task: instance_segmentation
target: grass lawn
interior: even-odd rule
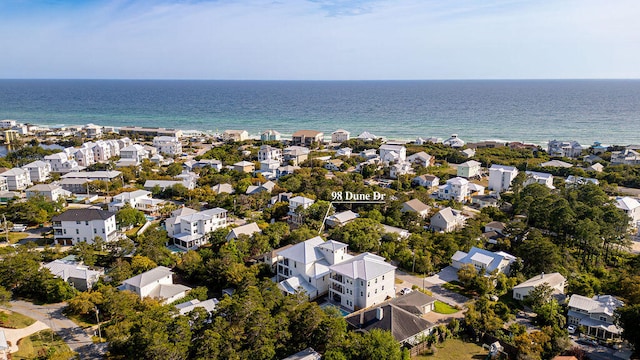
[[[8,328],[18,329],[20,328],[24,328],[31,325],[31,324],[35,323],[35,320],[21,314],[7,310],[0,310],[0,326]]]
[[[18,343],[19,348],[18,352],[12,354],[12,358],[15,360],[22,360],[38,358],[46,356],[46,358],[65,359],[72,358],[74,353],[71,350],[58,335],[53,334],[51,330],[44,330],[22,339]]]
[[[459,339],[448,339],[442,344],[437,345],[437,349],[435,354],[418,356],[412,359],[425,360],[476,360],[485,359],[488,353],[488,350],[484,349],[480,346],[473,343],[466,342]]]
[[[72,320],[74,323],[83,328],[87,328],[95,325],[95,313],[92,313],[85,315],[69,314],[65,314],[68,318]]]
[[[438,300],[436,300],[435,303],[435,307],[434,312],[441,314],[451,314],[456,313],[461,310],[459,310],[445,303]]]
[[[29,234],[28,233],[20,232],[10,232],[9,235],[9,242],[10,244],[14,244],[25,238],[29,236]],[[5,234],[2,234],[2,240],[6,239],[5,236]]]

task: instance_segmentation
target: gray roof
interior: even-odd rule
[[[123,283],[139,288],[142,288],[152,283],[169,275],[173,276],[173,272],[168,268],[163,266],[159,266],[155,268],[126,280]]]
[[[359,215],[351,210],[347,210],[339,213],[337,213],[327,218],[330,220],[341,223],[345,223],[349,221],[353,220],[359,217]]]
[[[200,301],[196,299],[186,302],[175,305],[181,315],[183,315],[193,310],[198,307],[205,309],[208,313],[212,313],[215,309],[219,302],[216,298],[212,298],[204,301]]]
[[[555,272],[555,273],[537,275],[515,286],[514,289],[530,287],[535,287],[540,285],[545,284],[551,287],[554,287],[566,281],[565,277],[559,273]]]
[[[348,245],[344,243],[338,241],[332,240],[328,240],[323,243],[319,245],[318,246],[318,247],[327,249],[335,251],[335,250],[339,250],[347,247]]]
[[[391,301],[391,303],[411,313],[415,314],[419,316],[423,313],[422,307],[429,304],[433,303],[437,300],[435,298],[424,293],[420,291],[413,291],[409,293],[396,298]]]
[[[420,213],[424,211],[429,211],[430,207],[422,202],[418,199],[413,199],[403,203],[403,210],[414,211]]]
[[[53,217],[52,220],[53,222],[60,221],[83,221],[102,220],[106,220],[116,215],[115,213],[99,209],[89,208],[85,208],[83,209],[70,209],[59,215]]]
[[[390,303],[348,316],[345,320],[353,327],[367,331],[374,329],[389,330],[397,341],[402,342],[434,326],[434,324],[403,309]],[[383,314],[382,319],[378,320],[377,316],[378,308],[382,308]]]
[[[396,269],[396,267],[388,263],[381,257],[367,252],[354,257],[350,259],[332,266],[329,268],[333,271],[353,279],[357,279],[370,280],[378,277]]]
[[[94,278],[97,279],[103,272],[92,270],[85,266],[78,263],[74,261],[66,261],[61,259],[59,260],[55,260],[51,262],[44,265],[43,266],[48,269],[53,275],[62,279],[66,281],[70,278],[85,279],[85,280]]]
[[[148,296],[153,298],[168,299],[178,294],[191,290],[191,288],[183,285],[177,284],[160,284],[151,291]]]
[[[315,349],[309,347],[309,348],[303,350],[295,354],[289,356],[281,360],[320,360],[322,356],[314,350]]]
[[[121,171],[94,171],[90,172],[70,172],[61,176],[61,178],[65,179],[70,178],[108,178],[112,179],[121,175]]]
[[[597,295],[592,298],[585,297],[580,295],[575,294],[571,296],[568,304],[569,308],[574,308],[586,311],[589,313],[604,313],[612,317],[614,310],[619,307],[624,306],[623,302],[610,295]]]
[[[47,192],[52,191],[57,189],[61,189],[61,186],[56,184],[37,184],[27,189],[26,191],[33,192]]]
[[[251,236],[255,233],[261,232],[261,230],[258,226],[256,222],[251,222],[253,223],[246,224],[235,228],[230,231],[226,238],[228,240],[234,238],[238,238],[238,236],[243,234],[246,235]]]

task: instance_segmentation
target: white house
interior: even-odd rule
[[[334,227],[342,226],[358,218],[359,216],[358,214],[350,210],[347,210],[327,217],[326,222],[327,226]]]
[[[306,209],[314,203],[315,201],[311,199],[301,196],[297,196],[289,199],[289,209],[288,214],[289,218],[289,222],[296,225],[301,225],[304,220],[303,216],[297,210],[298,208],[302,209]]]
[[[564,294],[564,291],[566,283],[566,278],[559,273],[558,272],[547,274],[543,273],[527,280],[517,285],[513,289],[513,298],[517,300],[523,300],[536,286],[545,285],[549,286],[552,290],[552,294]]]
[[[71,192],[63,189],[60,185],[54,184],[38,184],[31,187],[26,190],[26,195],[27,199],[39,195],[43,196],[51,201],[57,201],[61,198],[69,197],[73,194]]]
[[[74,152],[74,157],[77,162],[80,166],[87,167],[93,164],[95,164],[94,152],[93,152],[92,148],[85,147],[81,147]]]
[[[17,124],[16,120],[4,119],[6,120],[0,120],[0,128],[7,129],[9,129],[17,125]]]
[[[430,220],[431,229],[435,231],[451,232],[464,227],[466,220],[462,212],[448,207],[441,210],[431,217]]]
[[[494,191],[501,192],[507,191],[510,187],[512,182],[518,174],[518,170],[514,167],[494,164],[490,167],[489,172],[489,181],[488,185],[489,189]]]
[[[112,201],[108,206],[109,211],[116,212],[118,211],[128,204],[131,208],[143,211],[149,213],[154,213],[158,211],[160,207],[165,201],[160,199],[153,199],[151,191],[139,190],[128,192],[124,192],[117,195],[113,196]]]
[[[179,138],[168,136],[158,136],[153,138],[153,145],[159,153],[167,155],[174,156],[182,154],[182,144]]]
[[[37,160],[26,165],[21,168],[29,171],[31,182],[43,182],[47,181],[50,177],[51,170],[51,166],[48,162]]]
[[[173,239],[173,243],[178,247],[187,250],[195,249],[204,244],[208,241],[210,233],[216,230],[227,226],[227,210],[220,208],[215,208],[198,212],[198,211],[188,208],[182,208],[173,212],[171,217],[164,221],[168,236]]]
[[[184,297],[191,288],[183,285],[173,284],[173,272],[168,268],[163,266],[159,266],[153,269],[128,279],[123,282],[119,289],[125,291],[130,291],[136,294],[142,299],[146,297],[154,298],[160,300],[165,304],[171,303]]]
[[[101,136],[102,134],[102,127],[97,125],[92,124],[89,124],[85,125],[84,130],[88,138],[97,138]]]
[[[29,171],[21,168],[14,168],[1,173],[2,177],[6,178],[8,190],[13,191],[21,191],[26,189],[32,185],[31,179]]]
[[[570,298],[568,305],[567,324],[586,327],[586,334],[604,340],[620,338],[622,329],[616,325],[615,316],[615,310],[620,307],[624,306],[623,302],[610,295],[597,295],[592,298],[574,294]]]
[[[552,174],[530,171],[525,171],[526,179],[522,185],[527,186],[534,183],[538,183],[544,185],[550,189],[555,189],[555,186],[553,184],[553,178]]]
[[[391,179],[396,179],[400,176],[402,175],[413,174],[414,172],[412,166],[411,168],[411,163],[404,161],[406,162],[400,162],[392,164],[389,169],[389,175]]]
[[[272,130],[267,130],[261,134],[261,141],[278,141],[281,139],[281,135],[278,131]]]
[[[84,208],[82,209],[70,209],[52,218],[54,234],[54,240],[62,245],[74,245],[80,242],[94,243],[97,236],[108,242],[116,240],[118,236],[116,229],[115,213],[93,208]]]
[[[343,156],[350,157],[352,154],[352,149],[348,147],[344,147],[337,150],[335,155],[338,156]]]
[[[85,179],[89,181],[95,181],[97,180],[109,182],[114,180],[120,177],[122,173],[119,171],[91,171],[87,172],[73,172],[65,174],[60,177],[63,179]]]
[[[457,176],[468,179],[470,178],[477,177],[481,175],[481,163],[474,160],[470,160],[457,166]]]
[[[474,247],[467,253],[458,250],[452,257],[452,268],[459,269],[466,264],[471,264],[479,271],[484,268],[485,270],[485,275],[489,275],[494,271],[508,275],[510,270],[510,266],[516,259],[516,257],[507,253],[501,251],[497,252],[493,252],[475,247]]]
[[[282,150],[278,148],[267,145],[261,145],[258,154],[258,159],[260,162],[269,160],[270,161],[277,161],[281,165],[283,161],[283,157]]]
[[[435,158],[432,156],[423,151],[416,153],[407,157],[407,161],[408,161],[414,164],[417,164],[424,167],[433,166],[435,163]]]
[[[341,143],[346,141],[349,140],[350,136],[350,132],[343,129],[338,129],[331,134],[331,142],[334,143]]]
[[[381,161],[385,163],[398,162],[404,162],[406,159],[406,149],[403,145],[385,144],[380,146],[379,150],[379,154]]]
[[[96,141],[91,148],[93,152],[95,162],[104,162],[109,160],[113,156],[112,149],[113,145],[105,141]],[[118,149],[118,155],[119,153],[119,147]],[[117,142],[114,143],[117,144]]]
[[[78,262],[67,258],[59,259],[43,265],[43,267],[48,269],[51,273],[53,275],[72,285],[76,290],[85,291],[91,289],[99,280],[100,276],[104,275],[104,270],[98,270],[90,269],[89,267]]]
[[[8,190],[8,185],[6,177],[0,175],[0,192],[7,192]]]
[[[454,200],[460,202],[465,202],[470,195],[469,185],[469,181],[461,177],[458,177],[447,180],[445,184],[438,187],[437,198],[443,200]]]
[[[412,179],[412,183],[428,188],[433,188],[438,186],[439,185],[439,181],[440,179],[436,176],[428,174],[417,176],[416,177]]]
[[[636,165],[640,164],[640,153],[634,150],[630,149],[626,149],[622,151],[615,151],[611,153],[611,164],[614,165],[621,164],[632,165]]]
[[[138,144],[134,144],[120,149],[120,159],[115,166],[121,167],[128,166],[136,166],[140,165],[143,160],[149,158],[149,153],[143,146]]]
[[[598,180],[594,178],[587,178],[578,176],[570,175],[566,178],[565,182],[566,186],[579,186],[590,183],[595,185],[599,185],[599,180]]]
[[[559,141],[554,139],[548,142],[548,152],[550,156],[564,157],[575,158],[581,155],[584,148],[576,141]]]
[[[388,263],[382,257],[367,252],[353,257],[347,254],[349,258],[330,266],[331,277],[330,275],[329,298],[349,310],[357,310],[370,307],[395,297],[395,271],[396,267]],[[341,251],[340,246],[333,246],[327,242],[323,248],[329,247],[332,251]],[[345,251],[347,245],[343,244]]]
[[[630,225],[635,228],[635,227],[639,227],[640,223],[640,203],[637,199],[629,197],[621,197],[617,198],[615,204],[617,208],[625,212],[630,219]]]
[[[457,134],[452,134],[451,137],[444,141],[442,143],[453,148],[460,148],[464,146],[465,142],[461,139],[459,138]]]

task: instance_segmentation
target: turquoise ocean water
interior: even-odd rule
[[[477,81],[155,81],[123,80],[0,80],[0,119],[14,119],[22,122],[54,126],[91,123],[112,126],[136,125],[200,130],[213,132],[228,129],[246,129],[254,136],[267,129],[274,129],[286,136],[298,129],[313,129],[323,131],[327,135],[339,128],[345,128],[355,136],[364,130],[392,139],[413,140],[418,137],[446,137],[455,132],[464,140],[474,141],[495,139],[543,144],[552,139],[573,139],[588,145],[595,141],[621,145],[640,143],[640,80],[541,80]]]

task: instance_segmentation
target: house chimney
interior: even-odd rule
[[[384,311],[382,307],[380,307],[376,309],[376,319],[378,320],[382,320],[384,315]]]

